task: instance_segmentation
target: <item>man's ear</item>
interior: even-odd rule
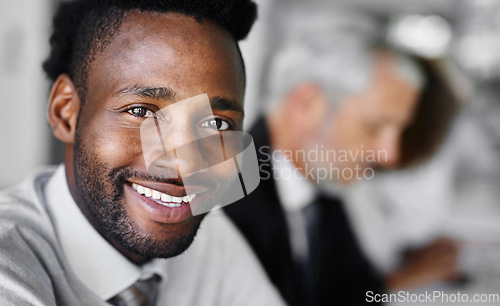
[[[287,96],[286,107],[287,116],[291,124],[303,132],[308,133],[316,129],[316,128],[322,121],[323,116],[326,114],[327,106],[327,99],[324,90],[316,84],[308,82],[304,82],[293,88]]]
[[[80,106],[80,101],[78,93],[72,80],[67,74],[61,74],[53,84],[50,96],[48,114],[49,122],[52,128],[54,136],[66,144],[73,144],[74,141],[76,125]]]

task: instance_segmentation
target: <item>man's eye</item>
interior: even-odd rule
[[[215,119],[210,119],[202,123],[202,126],[205,127],[222,131],[227,130],[231,127],[230,126],[229,123],[224,120],[217,118],[213,118]]]
[[[151,110],[145,107],[134,107],[126,111],[134,116],[144,118],[150,118],[155,116],[155,113]]]

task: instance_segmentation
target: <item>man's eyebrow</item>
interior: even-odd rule
[[[136,96],[142,98],[157,100],[171,100],[175,98],[175,92],[169,88],[165,87],[143,86],[137,84],[131,87],[127,87],[119,90],[114,96],[126,95],[128,94]]]
[[[142,98],[157,100],[173,100],[176,95],[174,91],[169,88],[165,87],[145,86],[136,84],[135,86],[123,88],[117,91],[113,96],[128,95],[133,95]],[[244,110],[242,106],[237,101],[216,96],[210,99],[211,106],[214,110],[218,110],[222,111],[227,110],[239,112],[244,116]]]
[[[243,115],[244,115],[244,110],[242,106],[237,101],[229,99],[218,97],[214,97],[210,99],[210,102],[212,109],[222,111],[227,110],[239,112]]]

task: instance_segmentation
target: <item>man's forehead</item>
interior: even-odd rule
[[[106,51],[104,52],[96,52],[96,59],[103,57],[107,60],[113,59],[118,62],[127,59],[120,56],[133,56],[140,52],[148,51],[152,52],[162,49],[162,52],[176,52],[186,56],[197,55],[201,52],[215,55],[221,52],[239,59],[239,53],[237,44],[233,37],[224,29],[208,20],[197,21],[194,17],[172,12],[165,13],[131,10],[126,12],[115,33],[105,41],[93,46],[96,51]],[[241,65],[241,61],[233,61],[239,65]],[[204,65],[201,61],[198,65]]]
[[[108,87],[108,92],[140,84],[148,86],[172,88],[182,99],[194,95],[189,89],[194,86],[198,86],[195,94],[207,93],[211,96],[225,96],[231,99],[242,101],[244,90],[244,74],[241,59],[234,39],[221,28],[207,21],[199,22],[192,17],[175,13],[159,13],[131,11],[125,18],[116,35],[110,42],[105,51],[97,55],[94,62],[90,68],[90,75],[101,75],[97,80],[89,79],[89,86]],[[108,75],[104,80],[107,84],[102,83],[102,75]],[[215,89],[222,92],[209,92]],[[181,92],[186,89],[185,93]]]
[[[211,40],[218,38],[218,43],[235,44],[235,41],[229,33],[221,27],[213,23],[209,20],[205,19],[198,21],[192,16],[185,15],[180,13],[169,12],[165,13],[153,12],[147,12],[135,10],[127,12],[120,26],[117,38],[122,39],[133,38],[137,39],[146,38],[158,38],[164,40],[168,39],[172,41],[189,38],[189,41]]]

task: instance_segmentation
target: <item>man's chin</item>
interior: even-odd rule
[[[204,214],[193,218],[188,222],[181,224],[157,224],[161,227],[161,231],[146,232],[140,230],[136,227],[125,232],[117,233],[113,233],[118,242],[129,252],[147,260],[155,258],[170,258],[181,254],[190,247],[194,240],[204,216]]]

